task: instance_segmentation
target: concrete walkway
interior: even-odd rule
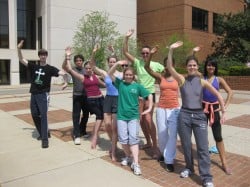
[[[25,93],[18,93],[18,87],[0,87],[0,94],[4,90],[10,90],[0,95],[0,181],[1,187],[72,187],[89,186],[94,187],[101,186],[106,187],[129,186],[141,186],[145,187],[162,186],[200,186],[199,179],[180,179],[178,174],[183,165],[183,157],[178,143],[178,149],[176,173],[168,174],[160,164],[150,158],[150,152],[140,152],[140,156],[143,175],[139,177],[134,175],[128,168],[121,167],[119,163],[112,163],[107,155],[110,144],[105,133],[100,133],[100,143],[96,150],[90,150],[90,140],[82,140],[82,144],[79,146],[74,145],[68,133],[72,125],[70,116],[72,106],[71,89],[64,91],[60,91],[56,85],[51,94],[51,99],[49,111],[49,117],[51,116],[49,124],[52,134],[52,138],[50,138],[50,147],[47,149],[41,149],[41,142],[36,140],[37,135],[33,125],[31,125],[29,106],[29,94]],[[250,168],[250,148],[249,144],[250,140],[250,92],[236,91],[234,98],[227,112],[227,116],[228,120],[223,127],[223,135],[228,157],[229,164],[235,173],[231,176],[226,176],[218,166],[220,164],[218,156],[211,155],[213,165],[212,170],[216,186],[250,186],[249,176],[247,174]],[[210,130],[209,133],[209,141],[212,146],[214,141]],[[93,116],[89,121],[90,125],[94,120]],[[243,165],[238,165],[240,161]]]

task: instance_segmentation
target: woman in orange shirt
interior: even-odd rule
[[[150,52],[150,56],[146,62],[144,67],[147,72],[158,81],[160,89],[160,96],[156,111],[156,120],[158,131],[158,136],[159,148],[162,155],[158,160],[160,161],[164,161],[166,165],[166,169],[169,173],[174,171],[174,160],[176,156],[176,152],[177,130],[177,123],[179,112],[178,92],[179,88],[178,83],[171,75],[168,70],[166,64],[167,58],[164,59],[165,68],[162,74],[153,71],[150,67],[150,62],[153,54],[157,52],[157,48],[155,46]]]

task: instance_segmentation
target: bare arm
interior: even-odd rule
[[[122,60],[117,62],[109,69],[108,74],[111,78],[113,82],[115,81],[116,77],[115,78],[114,74],[116,70],[119,65],[127,64],[127,61],[126,60]]]
[[[21,50],[23,46],[24,40],[22,40],[18,43],[17,47],[18,55],[19,60],[23,65],[28,66],[28,62],[25,58],[24,60]]]
[[[156,79],[157,79],[157,80],[160,84],[161,78],[161,74],[153,71],[150,67],[150,62],[152,58],[152,57],[158,50],[158,46],[155,47],[151,49],[153,50],[150,51],[150,55],[145,62],[144,69],[145,67],[145,69],[148,73],[150,75]]]
[[[153,98],[152,94],[149,94],[148,98],[149,104],[148,108],[141,113],[141,115],[145,115],[147,113],[151,112],[153,105]]]
[[[222,77],[218,77],[219,81],[219,82],[221,86],[227,93],[227,97],[225,101],[225,109],[226,109],[231,101],[233,94],[233,92],[229,86],[226,82]]]
[[[133,28],[132,30],[131,28],[126,34],[124,39],[123,48],[123,53],[128,60],[132,63],[134,63],[135,57],[131,55],[128,51],[128,42],[129,38],[134,32]]]
[[[172,59],[173,61],[173,50],[176,48],[180,47],[183,43],[184,42],[179,41],[177,42],[176,42],[170,45],[169,50],[168,56],[167,65],[168,70],[170,73],[175,79],[178,83],[180,85],[182,85],[184,83],[185,79],[182,75],[177,72],[176,71],[172,64],[173,64]]]
[[[92,52],[91,56],[90,65],[93,70],[95,73],[104,77],[107,75],[107,72],[97,67],[95,61],[95,55],[97,51],[100,47],[99,44],[96,44]]]
[[[202,80],[202,83],[205,88],[206,88],[213,94],[217,97],[220,105],[220,109],[222,113],[221,122],[222,123],[226,122],[225,121],[225,110],[224,101],[220,93],[208,82],[204,80]]]

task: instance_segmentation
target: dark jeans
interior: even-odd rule
[[[40,135],[42,140],[48,140],[48,121],[47,117],[48,107],[48,102],[49,94],[45,92],[46,93],[35,94],[31,94],[31,99],[30,104],[31,114],[35,125],[37,130]]]
[[[79,137],[82,135],[86,134],[86,130],[89,114],[87,99],[87,97],[83,95],[73,95],[73,109],[72,113],[73,127],[73,133],[74,137]],[[82,110],[82,116],[80,121],[81,112]]]

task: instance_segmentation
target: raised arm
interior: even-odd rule
[[[229,86],[226,82],[222,77],[218,77],[220,85],[227,93],[227,97],[225,101],[225,109],[226,109],[231,101],[233,94],[233,92]]]
[[[183,42],[182,41],[178,41],[170,45],[169,50],[167,64],[168,71],[169,71],[171,75],[175,78],[179,85],[182,85],[180,84],[184,83],[185,79],[182,75],[177,72],[176,71],[174,67],[173,66],[173,50],[176,48],[181,47],[179,46],[183,45]]]
[[[192,51],[192,55],[195,56],[195,54],[201,50],[201,47],[199,46],[197,46],[193,48]]]
[[[62,65],[62,68],[72,76],[81,81],[85,80],[84,79],[84,76],[82,74],[78,73],[72,69],[70,59],[70,55],[71,57],[72,52],[70,47],[67,47],[65,50],[65,59]]]
[[[221,95],[209,82],[202,79],[201,78],[202,82],[202,83],[204,86],[206,88],[213,94],[217,97],[220,105],[220,109],[222,113],[221,119],[221,123],[224,123],[225,121],[225,108],[224,101]]]
[[[23,46],[24,40],[22,40],[18,43],[17,48],[18,56],[19,60],[23,65],[27,66],[28,65],[28,61],[25,59],[23,57],[21,50]]]
[[[109,69],[108,74],[111,78],[113,82],[115,81],[116,77],[115,78],[114,74],[116,70],[119,65],[127,64],[127,61],[126,60],[122,60],[117,62]]]
[[[95,73],[102,76],[103,77],[105,77],[107,74],[107,72],[97,67],[95,61],[95,57],[96,53],[99,49],[100,48],[99,44],[96,44],[93,50],[92,51],[90,62],[91,63],[89,63],[91,67]]]
[[[152,58],[152,57],[158,50],[158,46],[157,46],[153,48],[152,48],[150,52],[149,59],[148,57],[145,61],[144,69],[145,67],[145,69],[148,73],[150,75],[156,79],[160,82],[161,80],[161,74],[157,72],[154,72],[150,67],[150,62]]]
[[[126,34],[124,39],[123,48],[123,53],[128,60],[132,63],[134,63],[135,57],[131,55],[128,51],[128,41],[130,37],[131,37],[134,32],[133,28],[132,30],[131,28]]]

